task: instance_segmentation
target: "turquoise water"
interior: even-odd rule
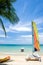
[[[21,52],[20,49],[23,48],[24,48],[24,52],[32,52],[33,50],[33,46],[31,45],[22,45],[18,44],[20,45],[14,44],[2,44],[4,45],[0,44],[0,52],[6,52],[10,53]],[[43,45],[40,45],[40,50],[43,54]]]

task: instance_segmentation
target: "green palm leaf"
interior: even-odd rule
[[[4,25],[2,21],[2,19],[0,19],[0,24],[2,27],[5,33],[5,37],[6,35],[6,31]]]
[[[3,17],[4,17],[10,21],[8,22],[11,22],[13,24],[18,22],[19,20],[19,19],[15,11],[15,9],[12,4],[13,3],[17,1],[15,0],[0,0],[0,16]],[[0,17],[0,23],[5,33],[6,36],[6,31],[2,20]]]

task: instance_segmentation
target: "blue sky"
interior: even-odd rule
[[[13,26],[10,22],[9,24],[9,21],[3,18],[3,21],[6,29],[7,35],[6,39],[3,31],[1,27],[0,28],[0,44],[32,44],[32,28],[31,23],[32,21],[36,22],[38,30],[39,38],[40,44],[43,44],[43,0],[18,0],[14,3],[13,4],[14,8],[15,6],[16,12],[17,14],[20,20],[19,20],[18,24],[14,25]]]

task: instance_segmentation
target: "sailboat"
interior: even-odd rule
[[[33,50],[33,54],[32,54],[34,58],[31,58],[30,56],[25,60],[30,61],[39,61],[40,60],[41,62],[41,59],[39,55],[35,53],[38,51],[40,51],[40,46],[39,42],[38,33],[37,27],[35,22],[32,22],[32,38]]]
[[[40,47],[39,40],[37,27],[35,22],[32,22],[32,40],[33,44],[34,52],[39,51],[40,51]]]

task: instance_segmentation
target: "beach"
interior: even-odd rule
[[[10,56],[10,60],[6,62],[0,64],[1,65],[1,64],[4,65],[4,64],[7,65],[43,65],[43,55],[39,55],[41,56],[41,62],[39,61],[26,61],[26,56],[27,54],[23,52],[21,53],[16,54],[15,52],[15,54],[11,53],[13,54],[4,53],[0,53],[0,58],[7,57],[5,56]],[[29,54],[29,53],[28,52],[28,54]]]
[[[43,45],[40,46],[40,50],[39,54],[41,57],[41,62],[39,61],[26,61],[26,58],[27,56],[32,54],[33,49],[32,45],[0,45],[0,58],[4,58],[5,57],[10,56],[10,60],[6,62],[2,63],[0,63],[0,65],[43,65]],[[24,52],[21,52],[21,48],[24,48]]]

